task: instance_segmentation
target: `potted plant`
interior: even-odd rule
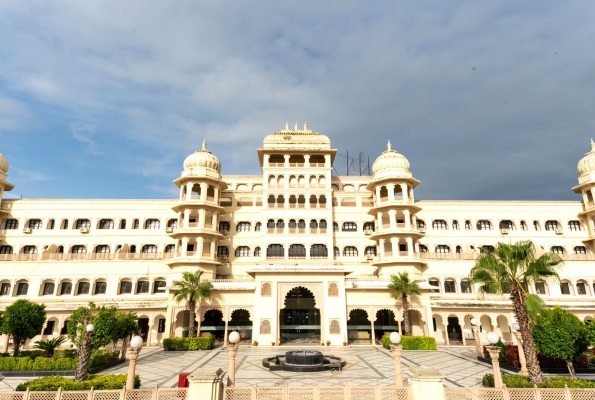
[[[331,344],[331,340],[330,339],[326,341],[327,346],[330,346]]]
[[[275,346],[275,342],[272,342],[271,345],[274,346]]]
[[[257,341],[253,341],[253,346],[258,346],[259,342]]]
[[[343,345],[346,346],[347,346],[348,343],[346,337],[344,337]]]

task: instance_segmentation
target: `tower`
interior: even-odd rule
[[[198,267],[205,271],[204,277],[213,280],[216,276],[216,270],[219,263],[216,258],[218,242],[224,236],[219,230],[219,217],[226,212],[220,205],[221,192],[228,187],[221,177],[221,163],[211,152],[206,149],[206,142],[204,141],[201,149],[188,156],[184,162],[184,169],[180,177],[173,182],[180,188],[179,204],[171,208],[178,214],[178,224],[169,235],[176,240],[176,249],[174,258],[168,262],[169,267],[185,266]]]
[[[0,153],[0,204],[2,200],[5,191],[11,191],[14,187],[13,185],[7,182],[7,173],[9,169],[9,164],[7,159]],[[0,209],[0,220],[2,217],[2,213],[5,212]]]
[[[420,182],[414,178],[409,170],[411,164],[403,155],[392,149],[389,141],[386,150],[376,159],[373,165],[373,177],[367,187],[373,193],[374,205],[368,213],[375,217],[375,230],[371,236],[378,244],[380,250],[379,259],[375,264],[378,268],[378,275],[384,275],[393,274],[397,272],[408,272],[419,279],[421,265],[425,264],[420,258],[418,240],[425,234],[425,229],[417,226],[416,213],[422,209],[414,203],[414,189]]]
[[[582,194],[583,198],[583,211],[578,216],[587,227],[588,233],[588,238],[583,241],[593,247],[593,240],[595,240],[595,155],[595,143],[591,138],[591,151],[585,154],[585,156],[578,162],[577,169],[579,185],[573,188],[573,192]]]

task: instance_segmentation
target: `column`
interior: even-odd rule
[[[196,257],[202,257],[202,255],[204,244],[204,238],[202,237],[197,237],[196,240]]]
[[[403,196],[403,201],[406,202],[407,202],[408,197],[407,190],[407,185],[403,183],[401,183],[400,186],[402,190]]]
[[[385,259],[385,242],[384,244],[385,239],[380,239],[379,241],[380,253],[380,257],[381,259]]]
[[[147,337],[147,346],[151,346],[152,334],[153,327],[154,323],[154,317],[153,320],[153,324],[150,325],[148,330]]]
[[[443,382],[444,376],[436,369],[421,367],[410,367],[406,373],[408,377],[408,383],[412,399],[423,399],[444,400],[445,398]]]
[[[389,215],[390,227],[392,229],[396,229],[397,225],[396,224],[396,210],[390,210],[388,211]]]
[[[388,240],[390,240],[392,249],[392,256],[395,257],[400,257],[399,248],[399,238],[392,237]]]
[[[284,155],[285,162],[284,165],[286,168],[289,167],[289,161],[290,155]]]
[[[380,191],[381,191],[381,187],[377,185],[375,188],[376,198],[376,205],[380,204],[381,200]]]
[[[202,209],[199,209],[198,216],[198,228],[203,229],[205,229],[206,221],[206,210]]]
[[[325,168],[331,168],[330,156],[329,154],[325,154],[324,156],[325,160]]]
[[[200,184],[201,190],[201,194],[199,197],[200,200],[205,201],[206,201],[207,196],[207,192],[208,186],[206,182],[201,182]]]
[[[183,219],[184,228],[188,228],[189,226],[190,212],[192,211],[189,209],[185,209],[184,212],[184,221]]]
[[[263,165],[265,167],[270,167],[269,162],[270,156],[269,154],[265,154],[264,156]],[[266,186],[266,185],[268,182],[269,181],[265,180],[264,185],[265,188]]]
[[[371,331],[372,345],[374,345],[376,344],[375,333],[374,324],[375,320],[374,316],[375,316],[374,310],[373,309],[370,317],[371,327]]]
[[[411,237],[407,237],[406,240],[408,253],[408,257],[413,257],[413,242]]]
[[[192,182],[190,182],[186,184],[187,187],[186,200],[191,200],[192,192]]]
[[[182,252],[181,250],[182,257],[187,257],[188,238],[189,237],[183,237],[182,240]]]
[[[390,183],[388,184],[387,185],[387,189],[389,193],[388,194],[388,201],[394,201],[395,199],[394,194],[395,184]]]
[[[310,167],[309,162],[310,164],[310,155],[304,155],[305,163],[305,167]]]
[[[411,215],[410,210],[406,209],[404,210],[403,210],[406,229],[410,229],[411,225]]]
[[[380,232],[383,230],[382,223],[382,218],[383,214],[382,212],[378,212],[377,215],[376,232]]]

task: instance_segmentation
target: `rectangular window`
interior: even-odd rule
[[[577,291],[578,295],[586,295],[587,293],[586,289],[585,284],[584,282],[578,282],[577,285]]]
[[[2,283],[0,290],[0,296],[9,296],[10,294],[10,287],[11,287],[10,283]]]
[[[537,294],[541,294],[544,295],[546,294],[545,283],[543,282],[536,282],[535,285],[535,290]]]
[[[28,283],[24,282],[22,282],[18,284],[17,292],[17,296],[24,295],[26,295],[28,291]]]
[[[455,282],[453,281],[445,281],[444,283],[445,289],[445,293],[456,293]]]
[[[61,288],[61,290],[60,294],[63,295],[70,294],[72,290],[72,283],[70,282],[63,282]]]
[[[89,294],[90,285],[89,282],[80,282],[78,286],[78,289],[77,293],[78,295],[85,294]]]
[[[100,281],[101,282],[96,282],[95,289],[95,294],[105,294],[106,292],[106,282]]]
[[[32,229],[41,229],[42,227],[42,221],[39,219],[30,219],[29,222],[28,227]]]
[[[130,294],[132,290],[132,283],[129,281],[122,281],[120,284],[120,294]]]
[[[164,333],[165,331],[165,324],[166,320],[164,318],[160,318],[158,322],[158,333]]]
[[[76,221],[75,229],[81,229],[83,228],[90,229],[91,225],[90,220],[86,219],[80,219]]]
[[[18,229],[18,220],[16,219],[7,219],[5,223],[4,229]]]
[[[46,295],[53,295],[55,286],[56,285],[52,282],[46,282],[44,285],[43,293],[44,297]]]
[[[581,226],[579,221],[569,221],[569,230],[572,231],[581,231]]]
[[[561,285],[561,291],[563,295],[570,295],[570,288],[568,282],[562,282]]]
[[[477,229],[480,230],[491,230],[491,225],[490,221],[486,220],[479,220],[477,223]]]
[[[149,291],[149,281],[141,281],[137,282],[137,293],[148,293]]]
[[[154,282],[154,293],[165,293],[165,290],[166,282],[162,280],[158,280]]]
[[[64,324],[60,332],[61,335],[67,335],[68,333],[68,321],[64,321]]]
[[[0,254],[11,254],[13,253],[13,249],[12,246],[4,245],[5,246],[0,246]]]
[[[52,335],[54,330],[55,325],[55,321],[51,320],[52,321],[47,321],[47,324],[44,330],[43,331],[43,335]]]
[[[471,293],[471,286],[469,282],[470,281],[461,281],[460,284],[461,289],[461,293]]]

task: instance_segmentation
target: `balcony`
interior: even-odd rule
[[[283,234],[284,232],[284,228],[267,228],[267,233],[270,234]]]
[[[564,261],[595,261],[595,254],[558,254],[559,257]]]
[[[309,163],[309,166],[312,167],[325,167],[325,163]]]
[[[285,165],[285,163],[284,162],[280,163],[279,161],[279,163],[269,162],[269,167],[284,167]]]
[[[322,229],[318,228],[320,229],[310,229],[310,234],[325,234],[327,233],[327,229]]]
[[[298,167],[304,167],[305,165],[305,163],[289,163],[289,166],[293,168]]]
[[[421,259],[438,260],[473,260],[476,258],[475,253],[433,253],[428,252],[424,253],[420,253]]]

